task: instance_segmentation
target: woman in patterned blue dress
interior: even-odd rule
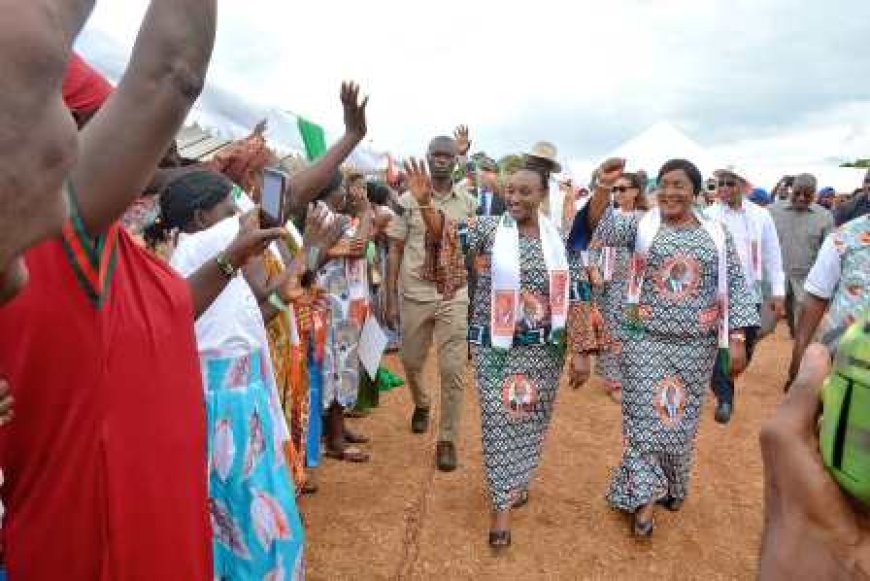
[[[628,331],[625,335],[621,360],[624,451],[620,465],[616,468],[607,499],[613,507],[634,514],[634,533],[644,538],[652,534],[654,508],[657,503],[676,511],[687,495],[693,459],[694,441],[717,350],[729,349],[733,374],[745,368],[744,328],[759,324],[731,237],[721,226],[702,219],[692,208],[692,201],[702,187],[702,176],[696,167],[686,160],[671,160],[663,166],[658,176],[657,207],[641,218],[636,215],[621,215],[609,208],[609,189],[621,173],[622,160],[608,160],[602,167],[600,184],[586,212],[580,214],[604,244],[632,249],[632,266],[626,293]]]

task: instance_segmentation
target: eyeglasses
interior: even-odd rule
[[[627,191],[635,188],[627,186],[613,186],[611,189],[611,193],[624,193]]]
[[[718,187],[735,187],[738,183],[734,180],[720,180],[716,183],[718,183]]]

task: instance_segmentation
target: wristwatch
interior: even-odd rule
[[[225,252],[221,252],[214,258],[215,262],[223,274],[229,279],[234,278],[238,271],[238,267],[234,266],[227,256]]]

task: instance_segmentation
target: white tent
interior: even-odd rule
[[[179,135],[181,139],[202,129],[212,140],[202,146],[223,142],[218,148],[230,141],[246,137],[258,122],[264,118],[269,122],[265,136],[270,146],[281,156],[300,155],[304,157],[305,147],[298,128],[298,117],[278,104],[258,101],[252,94],[243,94],[229,85],[209,76],[204,89],[184,123],[189,132],[182,131]],[[76,48],[89,63],[111,81],[117,83],[125,68],[129,57],[129,51],[116,41],[94,31],[86,30],[78,39]],[[360,145],[350,157],[349,163],[362,172],[373,172],[386,166],[386,154],[368,145]],[[335,137],[326,132],[327,144]]]
[[[682,158],[693,162],[705,176],[715,170],[715,161],[713,157],[708,151],[671,124],[663,120],[653,125],[638,135],[619,146],[604,158],[617,157],[626,159],[628,170],[635,170],[644,169],[652,178],[656,175],[661,166],[667,161],[674,158]]]

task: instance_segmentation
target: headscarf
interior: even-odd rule
[[[260,175],[271,160],[271,153],[264,137],[260,131],[255,130],[251,135],[241,140],[234,142],[217,153],[208,164],[211,168],[221,173],[238,185],[247,193],[256,199],[259,198],[261,187]]]
[[[98,72],[94,69],[77,53],[73,53],[69,62],[66,75],[62,87],[62,95],[67,108],[75,112],[93,112],[99,109],[113,91],[113,86]]]

